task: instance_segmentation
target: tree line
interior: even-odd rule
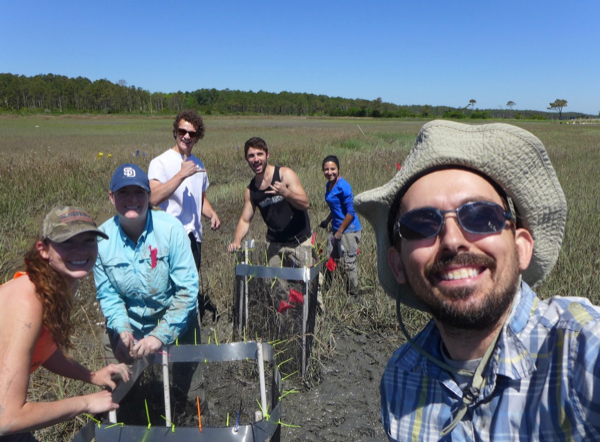
[[[191,92],[152,93],[140,87],[129,85],[123,80],[113,83],[105,79],[92,81],[84,77],[71,78],[59,75],[46,74],[29,77],[0,72],[0,110],[11,112],[86,113],[121,114],[173,114],[185,109],[194,109],[205,115],[234,115],[238,114],[255,115],[325,116],[392,118],[465,118],[481,119],[490,118],[535,118],[546,119],[547,112],[524,111],[516,112],[511,109],[499,110],[474,110],[475,99],[470,100],[471,109],[457,107],[422,105],[401,105],[385,102],[380,98],[374,100],[352,99],[305,93],[252,91],[201,89]]]

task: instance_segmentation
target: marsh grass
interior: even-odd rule
[[[193,149],[207,167],[211,186],[206,194],[222,221],[222,228],[214,233],[205,227],[203,242],[202,285],[219,309],[219,320],[215,323],[205,318],[204,325],[208,334],[226,342],[233,340],[232,318],[235,288],[235,257],[225,251],[232,238],[243,203],[243,191],[253,174],[243,159],[243,143],[252,136],[261,136],[270,145],[271,163],[292,167],[300,177],[311,203],[309,217],[321,243],[327,233],[315,227],[327,216],[321,162],[326,155],[335,154],[340,158],[342,175],[351,183],[355,194],[384,184],[393,177],[413,143],[422,121],[291,118],[206,117],[206,137]],[[150,160],[173,145],[172,118],[70,117],[0,117],[0,276],[4,281],[21,262],[23,253],[36,236],[44,214],[55,204],[74,204],[83,206],[101,221],[114,212],[107,197],[110,178],[116,166],[124,162],[134,162],[147,169]],[[565,192],[569,207],[567,227],[558,265],[538,291],[542,298],[553,295],[584,296],[600,304],[600,182],[598,170],[600,163],[600,126],[518,122],[516,124],[532,132],[544,142]],[[328,292],[323,294],[325,309],[316,319],[313,357],[309,362],[316,372],[335,351],[335,337],[340,327],[362,331],[376,331],[398,335],[394,304],[378,285],[374,236],[371,228],[365,220],[358,260],[360,284],[360,301],[352,302],[345,293],[343,280],[335,281]],[[99,368],[103,362],[98,353],[102,316],[95,302],[93,282],[89,277],[79,290],[73,314],[76,325],[74,358],[93,368]],[[32,400],[49,400],[62,395],[70,396],[94,390],[83,384],[59,379],[42,369],[32,376],[30,394]],[[38,433],[42,441],[65,440],[86,418],[80,418]],[[427,321],[426,315],[404,308],[404,321],[412,335]],[[247,238],[263,239],[266,231],[258,213]],[[311,381],[318,384],[318,375]]]

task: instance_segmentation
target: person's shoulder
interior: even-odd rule
[[[161,162],[163,158],[168,152],[169,151],[165,151],[151,159],[150,163],[149,163],[151,166]]]
[[[280,174],[285,173],[291,173],[296,174],[293,169],[287,166],[274,166],[276,167],[280,168],[279,169]]]
[[[579,331],[585,328],[592,327],[600,327],[600,307],[593,305],[587,298],[554,296],[540,303],[541,316],[540,320],[546,327],[555,327],[575,331]]]
[[[25,274],[9,281],[0,287],[0,306],[2,306],[0,315],[3,325],[8,325],[9,322],[18,318],[27,322],[33,318],[41,320],[43,313],[43,305],[38,299],[35,286],[27,274]],[[20,313],[17,316],[12,313],[16,311]]]
[[[386,370],[397,370],[411,372],[416,371],[422,364],[423,357],[415,348],[413,344],[409,343],[405,343],[398,348],[389,359]],[[441,339],[433,321],[430,321],[423,329],[412,338],[414,344],[428,352],[434,352],[435,353]]]
[[[289,167],[285,166],[279,166],[279,176],[281,180],[291,179],[298,180],[299,182],[299,178],[295,171]]]
[[[165,151],[161,154],[156,157],[155,159],[175,158],[179,158],[181,155],[172,148],[169,148],[169,149]]]
[[[391,357],[387,361],[381,380],[381,385],[385,386],[386,390],[399,388],[397,381],[399,375],[413,373],[417,374],[422,371],[421,368],[421,358],[422,358],[410,343],[405,343],[395,350]]]
[[[171,148],[165,151],[154,158],[150,161],[149,168],[149,172],[154,169],[158,167],[165,167],[166,164],[169,164],[179,159],[180,155]]]
[[[148,214],[151,218],[153,237],[157,240],[166,244],[178,243],[187,239],[188,235],[185,228],[181,222],[181,221],[171,214],[159,209],[153,209],[148,212]]]
[[[152,217],[152,222],[154,225],[154,230],[156,231],[159,229],[176,229],[180,228],[183,230],[185,230],[180,220],[171,214],[166,212],[163,209],[155,208],[148,211],[148,215]]]
[[[120,252],[124,246],[122,229],[118,220],[118,215],[114,215],[102,224],[99,228],[102,231],[108,236],[108,239],[98,237],[98,256],[100,260],[104,260],[110,257],[114,257],[116,254],[120,254]]]
[[[339,190],[341,192],[352,192],[351,186],[349,182],[341,176],[338,181],[336,186]]]
[[[347,187],[350,188],[351,186],[349,182],[343,177],[340,177],[339,180],[342,184],[342,185]]]
[[[109,236],[109,240],[101,237],[98,237],[98,244],[104,243],[110,241],[115,234],[118,230],[117,215],[113,216],[100,225],[98,228]]]

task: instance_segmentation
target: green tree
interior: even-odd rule
[[[567,101],[563,99],[558,99],[553,102],[549,104],[548,110],[550,110],[557,111],[559,115],[559,120],[563,119],[562,118],[562,112],[563,108],[567,106]]]
[[[469,105],[466,107],[471,106],[472,110],[474,107],[474,105],[478,102],[474,99],[472,99],[469,101]]]
[[[513,101],[508,101],[506,105],[511,111],[512,109],[512,108],[517,104]]]

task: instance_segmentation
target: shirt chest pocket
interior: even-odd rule
[[[171,286],[170,271],[170,265],[169,256],[166,250],[154,249],[147,255],[139,261],[139,265],[143,270],[141,277],[146,290],[147,295],[154,297],[159,297],[163,296],[169,291]]]

